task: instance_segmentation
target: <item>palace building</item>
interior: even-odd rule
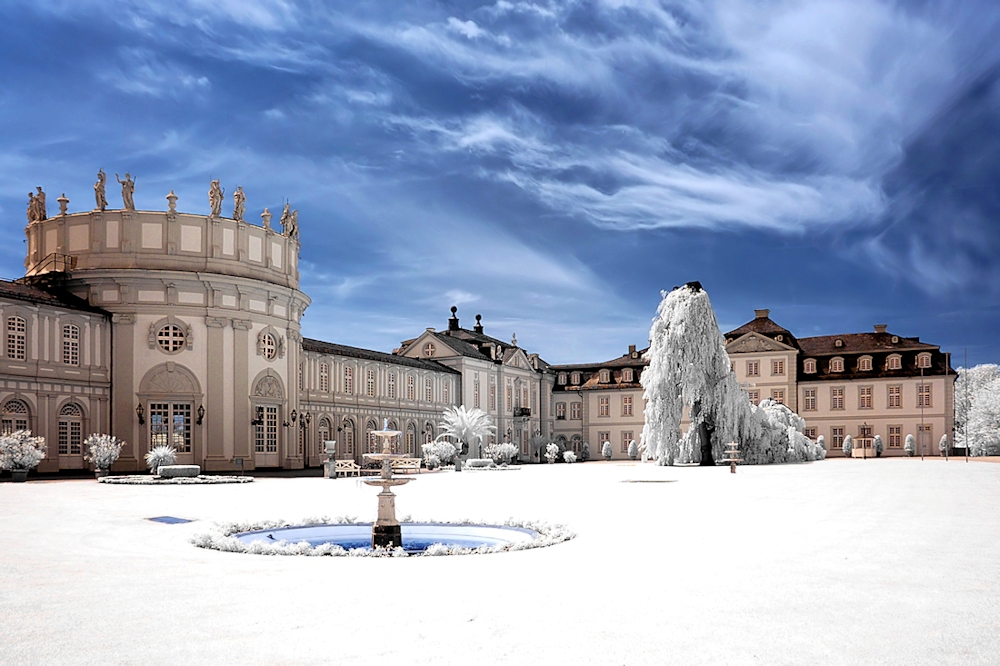
[[[50,218],[36,199],[29,213],[25,277],[0,283],[0,416],[3,430],[28,429],[46,439],[49,453],[38,468],[43,472],[85,468],[83,441],[92,432],[110,433],[127,442],[115,471],[145,470],[144,456],[152,447],[168,443],[178,451],[178,462],[199,464],[208,471],[319,466],[330,441],[337,457],[358,460],[375,445],[370,433],[384,424],[402,432],[401,450],[420,456],[419,446],[439,434],[443,409],[464,404],[484,410],[493,418],[499,439],[517,444],[523,461],[539,460],[539,449],[552,440],[578,452],[587,441],[595,458],[603,441],[612,442],[615,458],[626,458],[629,441],[640,438],[644,419],[640,377],[647,363],[634,345],[622,357],[603,363],[552,366],[519,345],[486,334],[479,314],[472,329],[461,328],[456,307],[441,332],[431,327],[388,353],[302,338],[300,321],[311,299],[299,289],[297,213],[284,209],[281,231],[272,227],[266,208],[259,226],[243,220],[243,199],[237,199],[233,219],[221,216],[221,188],[213,181],[210,216],[178,213],[171,192],[167,212],[133,210],[128,175],[124,210],[106,210],[101,180],[97,210],[69,214],[65,197],[60,197],[60,214]],[[807,421],[811,436],[823,434],[833,449],[845,435],[881,434],[888,454],[901,453],[901,438],[913,432],[927,454],[937,454],[937,439],[952,429],[954,371],[939,347],[888,333],[883,326],[870,333],[798,339],[769,319],[766,309],[749,323],[725,335],[733,367],[753,401],[769,396],[797,410]]]

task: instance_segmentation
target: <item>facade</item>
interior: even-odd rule
[[[593,458],[608,440],[617,459],[627,458],[628,443],[641,437],[644,408],[640,376],[648,363],[634,345],[621,357],[603,363],[550,366],[535,353],[486,334],[479,314],[472,329],[461,328],[455,306],[444,330],[426,329],[390,354],[301,338],[300,321],[311,299],[299,290],[297,214],[284,211],[281,231],[272,228],[265,208],[262,227],[240,219],[221,217],[221,189],[215,181],[211,216],[177,213],[172,192],[168,212],[105,209],[69,214],[61,197],[60,214],[50,218],[36,209],[28,216],[26,276],[14,282],[0,281],[0,313],[4,336],[0,351],[0,417],[3,431],[25,428],[46,438],[48,454],[39,471],[85,468],[83,441],[91,432],[108,432],[127,442],[115,471],[145,470],[144,455],[154,446],[168,444],[178,450],[178,462],[198,464],[208,471],[319,466],[331,441],[337,457],[360,461],[374,446],[370,432],[385,426],[402,431],[401,451],[414,455],[439,433],[443,409],[460,405],[482,409],[494,419],[498,439],[517,444],[522,460],[541,460],[541,449],[551,440],[579,453],[587,442]],[[952,433],[955,375],[939,347],[888,333],[883,325],[868,333],[798,339],[759,309],[754,320],[724,335],[734,371],[753,402],[773,397],[806,418],[809,436],[825,435],[833,456],[847,434],[863,438],[881,434],[888,455],[902,454],[902,441],[912,432],[925,455],[936,455],[939,436]]]

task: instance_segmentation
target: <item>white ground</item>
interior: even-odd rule
[[[724,468],[672,468],[617,463],[529,466],[518,471],[423,474],[397,492],[399,513],[424,518],[540,519],[567,524],[579,534],[573,541],[538,550],[485,556],[392,559],[269,557],[195,549],[186,539],[217,520],[307,517],[325,513],[374,518],[376,490],[350,479],[266,478],[244,485],[151,487],[103,485],[87,479],[0,484],[0,664],[340,663],[345,664],[997,664],[1000,644],[1000,465],[895,458],[872,461],[835,459],[811,464],[740,467],[735,477]],[[162,514],[197,520],[189,525],[166,525],[145,520]],[[630,479],[673,480],[669,483],[623,483]]]

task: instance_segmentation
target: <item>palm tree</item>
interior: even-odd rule
[[[478,441],[480,445],[487,436],[497,432],[490,416],[480,409],[476,408],[469,410],[463,405],[456,408],[452,407],[446,408],[443,414],[442,434],[438,437],[449,437],[455,439],[459,446],[459,455],[468,455],[469,447]],[[462,461],[456,456],[456,471],[460,471]]]

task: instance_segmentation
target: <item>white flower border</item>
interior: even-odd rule
[[[107,476],[98,478],[98,482],[115,485],[183,485],[249,483],[255,479],[250,476],[243,476],[221,475],[217,476],[201,475],[194,477],[171,477],[165,478],[152,475],[125,475],[123,476]]]
[[[307,542],[291,542],[285,541],[267,542],[260,540],[246,544],[233,535],[240,533],[297,526],[358,524],[356,517],[344,516],[333,518],[322,516],[294,522],[283,520],[230,522],[217,524],[211,531],[194,536],[189,541],[197,547],[223,551],[267,555],[287,555],[351,557],[408,557],[487,554],[525,550],[550,546],[573,538],[577,535],[564,526],[544,522],[509,519],[501,523],[487,523],[470,519],[451,521],[413,520],[405,516],[400,522],[432,523],[446,525],[475,525],[495,527],[512,527],[533,530],[538,535],[530,541],[502,545],[471,548],[433,544],[421,553],[410,555],[403,548],[389,549],[347,549],[335,544],[324,544],[314,547]]]

